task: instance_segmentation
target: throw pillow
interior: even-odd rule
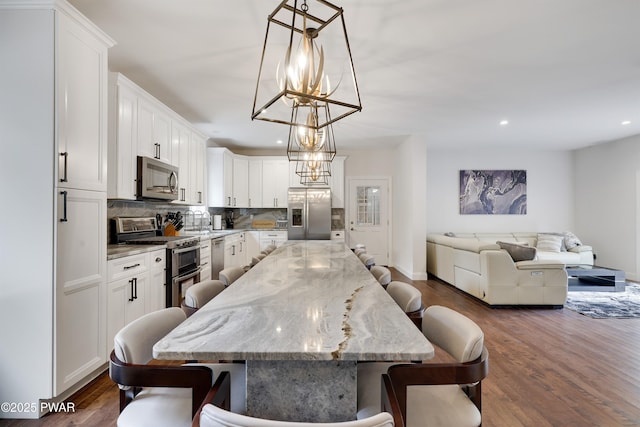
[[[536,247],[539,251],[550,252],[561,252],[563,245],[564,237],[560,235],[550,234],[538,234]]]
[[[563,233],[564,235],[564,243],[567,250],[571,249],[578,246],[582,245],[582,244],[579,238],[574,234],[571,232],[567,231]]]
[[[512,258],[514,262],[534,260],[537,252],[535,247],[531,247],[527,245],[518,244],[498,241],[497,243],[500,247],[502,249],[506,250]]]

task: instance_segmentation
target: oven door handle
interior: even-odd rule
[[[185,248],[181,248],[173,249],[172,252],[174,254],[178,254],[196,250],[200,249],[199,248],[198,246],[190,246]]]
[[[201,273],[201,267],[198,267],[198,268],[189,274],[183,276],[179,276],[174,279],[174,281],[181,281],[189,279]]]

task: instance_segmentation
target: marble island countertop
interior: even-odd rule
[[[342,243],[330,241],[289,241],[264,259],[154,346],[154,357],[160,359],[183,360],[285,360],[308,361],[424,360],[433,357],[434,348],[378,283],[355,255]]]

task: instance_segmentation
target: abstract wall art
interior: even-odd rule
[[[459,188],[460,214],[516,215],[525,215],[527,211],[527,181],[526,170],[460,170]]]

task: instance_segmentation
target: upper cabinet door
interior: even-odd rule
[[[138,155],[149,157],[163,161],[167,163],[171,163],[171,120],[168,115],[160,111],[158,107],[147,100],[143,98],[139,98],[138,103]]]
[[[174,120],[172,124],[172,160],[178,167],[178,194],[179,198],[173,203],[191,203],[191,178],[190,167],[191,155],[190,151],[191,147],[191,133],[190,129]]]
[[[262,168],[262,159],[252,159],[248,161],[248,188],[249,194],[248,207],[253,208],[259,208],[263,207],[263,190],[262,183],[263,179]]]
[[[192,201],[191,204],[200,205],[205,205],[205,189],[206,167],[206,140],[194,132],[191,133],[190,157],[191,157],[190,166],[191,173],[190,178],[190,184]]]
[[[110,108],[111,114],[109,118],[108,170],[108,198],[115,199],[123,199],[136,200],[136,173],[137,165],[136,161],[137,149],[137,94],[128,87],[117,82],[118,75],[111,73],[110,90],[110,102],[115,103]]]
[[[266,208],[274,207],[275,208],[286,208],[288,203],[289,171],[289,162],[286,157],[282,159],[263,160],[263,206]]]
[[[62,187],[103,191],[107,189],[107,47],[80,26],[76,24],[60,12],[56,17],[56,51],[57,55],[56,72],[57,79],[56,98],[58,117],[58,185]]]
[[[248,207],[249,201],[249,185],[248,158],[235,156],[233,160],[233,197],[234,207]]]

